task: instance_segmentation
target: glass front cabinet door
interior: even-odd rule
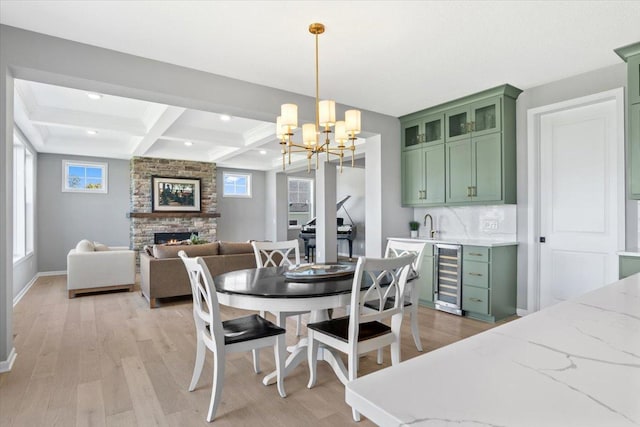
[[[410,149],[418,147],[422,140],[423,127],[422,126],[422,120],[413,120],[408,122],[402,123],[402,150]]]
[[[491,133],[501,131],[501,100],[499,96],[456,108],[447,111],[445,116],[446,128],[446,142],[453,142],[466,139],[473,136],[480,136]]]

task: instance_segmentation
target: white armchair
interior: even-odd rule
[[[68,297],[73,298],[79,293],[120,289],[127,289],[131,291],[135,282],[135,252],[127,247],[108,247],[92,243],[88,241],[81,241],[77,247],[69,252],[67,258],[67,281]]]

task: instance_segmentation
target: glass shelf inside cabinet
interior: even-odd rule
[[[448,137],[454,137],[462,135],[467,133],[467,112],[462,113],[449,116],[449,133]]]
[[[441,133],[441,119],[430,121],[425,123],[425,142],[427,143],[435,141],[441,140],[442,136]]]
[[[496,108],[495,104],[480,108],[475,110],[475,118],[474,131],[482,131],[497,128],[496,119]]]

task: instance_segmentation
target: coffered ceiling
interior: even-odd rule
[[[612,49],[640,40],[640,1],[177,1],[0,1],[0,23],[311,96],[314,95],[313,37],[306,30],[311,22],[323,22],[328,30],[320,38],[320,96],[340,103],[393,116],[398,116],[504,83],[525,89],[621,62]],[[273,136],[274,125],[236,117],[222,123],[218,114],[184,110],[180,108],[105,96],[96,103],[81,92],[24,82],[18,87],[25,109],[21,119],[39,134],[38,149],[72,151],[77,154],[123,157],[139,154],[177,157],[192,156],[236,167],[277,168],[279,148]],[[86,130],[94,126],[99,132],[88,140]],[[184,149],[186,140],[193,142],[190,152]]]

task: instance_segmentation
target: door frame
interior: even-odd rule
[[[618,215],[618,249],[623,251],[625,243],[625,218],[626,206],[625,202],[626,172],[624,154],[625,129],[624,88],[620,87],[615,89],[527,110],[528,169],[527,224],[527,247],[529,248],[527,258],[527,308],[528,314],[540,310],[540,254],[541,246],[539,242],[541,210],[540,193],[540,174],[541,118],[545,115],[609,101],[615,101],[617,159],[619,167],[617,180],[625,184],[618,187],[617,195]]]

